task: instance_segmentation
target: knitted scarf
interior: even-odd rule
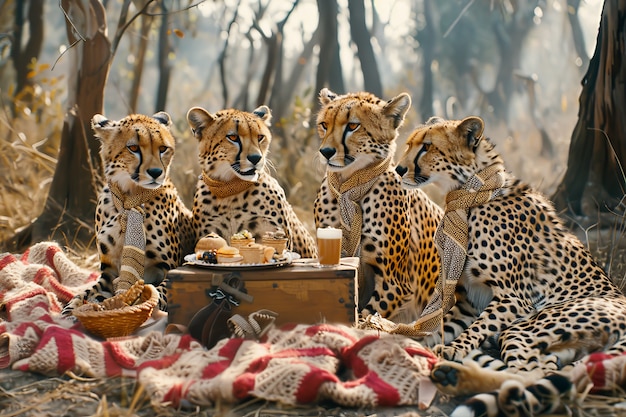
[[[213,195],[218,198],[223,198],[232,196],[241,193],[254,185],[254,182],[243,180],[238,177],[233,178],[227,182],[211,179],[203,170],[202,174],[202,178],[205,184],[206,184]]]
[[[461,189],[451,191],[446,197],[446,206],[445,213],[439,225],[434,237],[441,259],[441,269],[437,287],[432,297],[418,320],[410,324],[396,323],[375,316],[371,317],[364,327],[372,327],[391,333],[397,333],[413,337],[422,337],[437,330],[442,321],[443,317],[455,302],[455,291],[456,285],[463,272],[466,260],[468,240],[468,230],[467,217],[470,208],[482,205],[501,195],[504,179],[504,170],[502,164],[496,164],[486,168],[472,176]]]
[[[142,207],[143,204],[155,198],[159,194],[159,189],[142,189],[137,193],[129,195],[122,192],[118,185],[114,183],[109,183],[109,187],[116,210],[120,213],[119,218],[121,231],[124,235],[124,243],[121,262],[120,275],[114,282],[115,294],[128,290],[137,280],[144,278],[145,247],[146,243],[144,224],[144,211]]]
[[[340,183],[339,176],[336,172],[329,172],[327,178],[330,191],[339,203],[341,218],[341,225],[343,237],[342,242],[342,254],[349,257],[356,256],[361,237],[362,221],[362,210],[359,202],[369,191],[379,176],[387,170],[391,162],[391,156],[376,164],[357,171],[345,182]]]

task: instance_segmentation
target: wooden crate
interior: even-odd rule
[[[208,269],[200,266],[184,266],[168,272],[168,323],[187,325],[196,312],[211,302],[210,293],[214,283],[235,274],[244,281],[247,293],[254,298],[251,303],[243,301],[233,309],[233,314],[239,314],[246,317],[251,313],[263,309],[269,309],[279,314],[275,324],[296,323],[316,324],[321,322],[354,324],[357,314],[356,286],[358,281],[358,263],[349,258],[336,267],[320,268],[310,265],[292,265],[276,268],[229,271]]]

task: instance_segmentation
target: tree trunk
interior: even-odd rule
[[[229,47],[229,42],[231,34],[231,31],[237,21],[239,13],[240,2],[238,2],[234,12],[233,16],[228,25],[227,35],[224,41],[224,45],[218,57],[218,62],[220,78],[222,83],[222,93],[223,103],[222,107],[226,108],[230,106],[229,101],[229,94],[227,76],[228,74],[226,66],[226,59]],[[253,46],[252,44],[250,48],[254,49]]]
[[[158,61],[160,70],[157,94],[155,105],[155,113],[161,111],[166,110],[167,94],[168,93],[171,70],[171,66],[169,62],[169,56],[171,49],[170,41],[168,35],[168,20],[169,18],[165,4],[167,2],[162,2],[161,5],[162,11],[161,22],[161,26],[159,30],[159,52]]]
[[[106,16],[101,3],[97,0],[86,2],[75,0],[62,0],[61,5],[66,14],[66,27],[69,44],[73,45],[68,52],[74,61],[70,67],[72,71],[68,79],[68,96],[69,110],[65,119],[57,165],[43,213],[31,224],[6,244],[10,251],[22,250],[33,242],[52,239],[71,245],[77,241],[87,245],[94,237],[94,216],[97,193],[96,183],[102,170],[102,165],[98,152],[98,143],[93,137],[90,122],[92,115],[103,112],[104,89],[110,67],[111,55],[110,43],[106,36]]]
[[[580,0],[567,0],[567,14],[572,30],[573,39],[576,52],[581,61],[580,66],[581,71],[588,67],[589,63],[589,58],[586,51],[586,47],[583,32],[578,15],[578,12],[580,4]]]
[[[337,33],[337,18],[338,8],[336,0],[318,0],[319,21],[318,25],[318,29],[320,33],[319,58],[316,76],[316,81],[314,93],[316,97],[320,90],[329,83],[332,65],[336,55],[336,49],[338,44]],[[319,107],[319,102],[317,98],[313,100],[312,114],[316,114]],[[340,94],[344,91],[336,91]]]
[[[434,100],[434,77],[432,69],[432,64],[435,58],[439,28],[437,23],[438,19],[434,17],[433,0],[424,0],[423,4],[424,10],[424,25],[423,29],[417,32],[416,37],[421,48],[422,56],[422,74],[423,78],[421,96],[419,110],[422,120],[426,121],[429,117],[434,116],[433,102]]]
[[[13,36],[13,40],[10,53],[16,74],[16,85],[14,96],[17,96],[30,82],[28,78],[29,71],[28,67],[32,60],[38,58],[41,51],[44,34],[43,14],[44,8],[44,2],[36,0],[27,1],[25,0],[17,0],[15,7],[15,12]],[[22,50],[22,45],[23,31],[26,26],[29,30],[29,36],[25,46]],[[28,9],[25,17],[26,6]]]
[[[306,42],[300,54],[296,60],[289,76],[278,93],[279,95],[275,105],[272,109],[273,114],[278,118],[285,116],[288,108],[293,105],[292,100],[300,81],[305,68],[310,62],[315,47],[319,41],[319,27],[312,35],[308,42]]]
[[[352,41],[357,45],[357,54],[360,62],[364,80],[364,89],[369,92],[379,97],[383,96],[383,89],[378,68],[371,41],[371,36],[366,24],[365,17],[365,9],[364,0],[349,0],[348,4],[350,15],[350,25]]]
[[[278,38],[276,33],[271,33],[269,36],[263,35],[264,42],[266,43],[267,49],[267,59],[257,97],[255,104],[257,106],[267,104],[268,97],[272,80],[272,76],[277,62],[279,49]]]
[[[336,35],[333,40],[334,45],[332,48],[333,53],[332,56],[330,70],[328,78],[328,87],[333,91],[341,94],[347,92],[345,86],[343,76],[343,71],[340,54],[340,50],[339,41]],[[333,24],[337,25],[336,20]]]
[[[133,75],[129,98],[129,110],[132,114],[137,112],[137,105],[140,92],[141,81],[145,62],[145,57],[148,45],[149,34],[152,24],[153,19],[152,16],[142,15],[141,20],[140,40],[139,42],[136,60],[134,64]]]
[[[626,63],[623,58],[623,52],[626,47],[626,29],[623,24],[626,14],[626,0],[605,0],[595,50],[587,72],[582,81],[583,88],[580,96],[578,121],[573,132],[570,145],[567,170],[561,183],[552,197],[558,209],[565,210],[574,215],[594,215],[599,211],[613,210],[618,207],[625,194],[625,177],[623,168],[626,161],[625,137],[626,127]]]
[[[259,105],[264,104],[268,104],[271,109],[275,120],[281,120],[284,115],[278,103],[282,101],[282,92],[285,87],[284,79],[284,41],[285,37],[284,28],[289,18],[299,3],[299,0],[294,0],[291,9],[288,11],[283,19],[277,23],[275,35],[276,39],[276,52],[275,65],[271,95],[267,103],[259,103]],[[290,96],[288,100],[291,100],[293,96]],[[293,90],[289,92],[293,95]]]

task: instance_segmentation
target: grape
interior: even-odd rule
[[[203,261],[211,264],[215,264],[217,263],[217,259],[215,251],[204,251],[202,255],[202,259]]]

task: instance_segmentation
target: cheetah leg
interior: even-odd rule
[[[521,416],[537,415],[548,412],[554,412],[562,408],[564,401],[571,401],[575,396],[575,387],[570,377],[565,374],[557,373],[544,376],[541,368],[531,372],[513,372],[505,370],[497,370],[483,367],[478,357],[476,361],[467,359],[464,363],[443,361],[434,366],[430,377],[441,392],[454,396],[475,394],[464,403],[455,409],[450,417],[473,417],[477,416],[494,417],[503,415],[510,416]],[[495,365],[504,365],[499,360],[492,360]]]
[[[571,401],[577,389],[569,372],[553,372],[564,364],[570,363],[575,359],[576,351],[572,349],[564,349],[548,354],[539,347],[557,340],[558,336],[543,335],[540,342],[537,336],[545,323],[530,319],[506,330],[500,336],[500,341],[504,367],[500,367],[499,370],[487,369],[480,362],[480,357],[468,358],[461,364],[443,362],[434,367],[431,377],[443,392],[464,395],[478,393],[469,399],[452,414],[453,417],[482,415],[487,416],[505,415],[510,416],[523,416],[555,411],[562,407],[565,401]]]
[[[478,311],[467,299],[465,291],[462,287],[457,286],[456,296],[457,300],[454,306],[448,311],[444,317],[444,325],[443,330],[444,336],[443,344],[449,344],[468,328],[478,317]],[[420,340],[420,343],[431,348],[441,343],[441,339],[440,332],[434,332]]]
[[[472,324],[448,345],[441,347],[440,351],[445,359],[461,362],[465,356],[475,349],[479,349],[484,342],[494,337],[507,328],[521,315],[528,314],[532,307],[516,298],[502,298],[495,297],[472,323]],[[503,307],[508,312],[502,312]],[[510,312],[517,311],[516,315]]]

